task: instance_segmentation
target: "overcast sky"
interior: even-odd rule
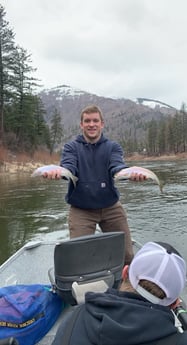
[[[180,108],[183,101],[187,105],[187,0],[181,0],[52,0],[0,0],[6,11],[6,18],[14,32],[16,43],[32,54],[33,67],[38,68],[34,76],[40,79],[45,88],[49,88],[64,84],[105,97],[121,97],[133,99],[140,97],[153,98]]]

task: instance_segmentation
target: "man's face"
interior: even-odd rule
[[[97,142],[100,138],[102,130],[104,126],[104,122],[102,121],[99,113],[94,113],[88,114],[84,113],[82,122],[80,124],[81,130],[82,128],[83,135],[88,142],[93,143]]]

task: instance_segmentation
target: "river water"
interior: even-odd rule
[[[67,189],[67,182],[63,180],[59,181],[51,181],[40,178],[31,178],[29,174],[17,175],[0,175],[0,263],[4,262],[7,258],[17,250],[29,240],[63,239],[68,237],[67,215],[68,211],[68,206],[64,200]],[[187,161],[155,161],[153,162],[136,162],[136,164],[153,170],[164,183],[164,187],[163,194],[160,194],[158,186],[150,181],[146,181],[141,183],[129,182],[118,182],[118,186],[121,194],[121,201],[127,211],[132,237],[142,243],[150,240],[161,241],[167,241],[176,247],[187,260]]]

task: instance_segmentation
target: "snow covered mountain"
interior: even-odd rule
[[[73,99],[86,95],[92,98],[91,96],[94,96],[99,97],[98,95],[92,94],[89,93],[80,89],[75,88],[68,85],[63,84],[52,88],[50,89],[44,89],[43,92],[49,95],[53,95],[51,94],[57,95],[56,100],[60,101],[64,99],[65,98],[73,98]],[[136,103],[137,104],[147,106],[153,109],[157,107],[162,108],[160,107],[164,107],[170,109],[175,109],[175,108],[161,101],[153,99],[145,98],[136,98],[135,100],[131,100],[131,101]],[[121,101],[121,98],[115,98],[113,99]]]
[[[153,109],[155,109],[157,107],[165,107],[170,109],[174,109],[176,110],[175,108],[165,103],[158,100],[151,99],[147,98],[138,98],[134,101],[138,104],[141,104],[145,106],[147,106]]]
[[[39,95],[43,103],[46,110],[46,120],[49,125],[55,109],[60,113],[66,134],[66,138],[69,139],[79,131],[80,115],[82,109],[88,105],[95,104],[99,106],[103,112],[105,120],[105,133],[115,140],[116,140],[122,137],[127,131],[136,130],[136,135],[139,136],[145,135],[144,131],[145,123],[154,118],[154,119],[158,120],[166,116],[172,116],[176,113],[176,109],[165,103],[151,99],[145,98],[137,98],[136,100],[132,100],[124,98],[117,99],[98,96],[76,88],[74,88],[68,85],[60,85],[50,89],[44,89]]]

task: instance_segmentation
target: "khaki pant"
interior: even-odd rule
[[[123,231],[125,234],[125,263],[128,264],[130,263],[133,257],[133,251],[131,238],[130,231],[128,225],[126,213],[119,201],[111,207],[100,209],[82,209],[71,206],[69,213],[69,222],[70,238],[74,238],[76,237],[94,234],[96,229],[96,225],[98,224],[103,232],[108,232]]]

